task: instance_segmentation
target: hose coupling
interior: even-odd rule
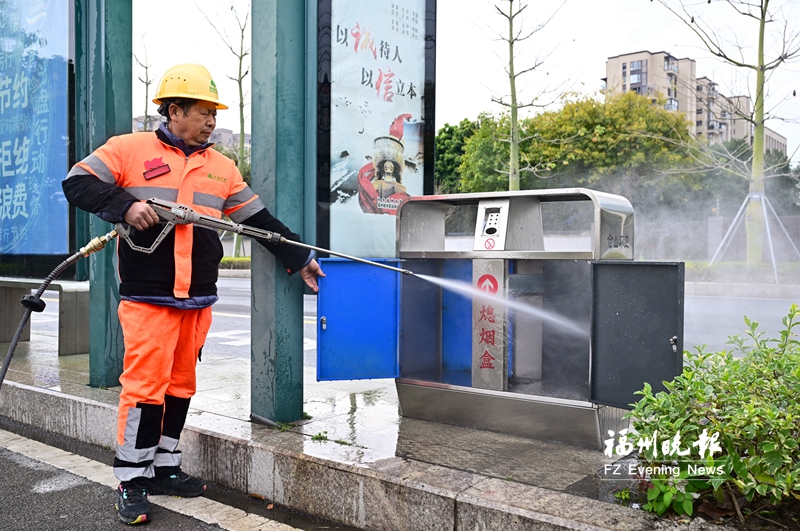
[[[93,238],[86,246],[81,248],[79,252],[83,257],[87,257],[93,253],[102,250],[105,246],[108,243],[118,236],[117,230],[113,230],[105,235]]]

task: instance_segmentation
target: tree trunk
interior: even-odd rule
[[[746,261],[749,268],[759,268],[762,262],[764,239],[766,234],[762,203],[765,189],[763,177],[764,169],[764,101],[765,74],[764,63],[764,42],[765,22],[769,0],[764,0],[761,9],[761,14],[759,26],[758,59],[756,74],[756,89],[754,115],[755,127],[752,147],[753,155],[750,186],[749,190],[750,196],[746,211],[746,240],[747,244]]]
[[[509,191],[516,191],[520,189],[519,170],[519,143],[518,114],[517,99],[514,64],[514,1],[510,0],[509,5],[509,37],[508,41],[509,49],[509,65],[510,97],[511,101],[510,110],[510,149],[509,172]]]
[[[242,66],[243,62],[243,53],[239,57],[239,65],[237,81],[239,92],[239,120],[240,124],[239,135],[239,144],[237,165],[241,172],[244,162],[245,130],[244,109],[243,86]],[[234,257],[239,257],[243,254],[240,250],[243,246],[240,235],[234,234]],[[242,32],[242,44],[239,50],[243,49],[243,42],[244,36]]]

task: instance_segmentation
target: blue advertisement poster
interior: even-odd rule
[[[64,254],[68,253],[68,206],[61,189],[61,182],[68,170],[68,49],[69,21],[67,0],[32,1],[28,0],[0,0],[0,254],[39,255]]]

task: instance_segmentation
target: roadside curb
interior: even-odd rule
[[[224,269],[220,268],[218,271],[218,276],[221,278],[251,278],[251,269]]]
[[[800,303],[800,285],[753,284],[716,283],[700,282],[685,282],[685,295],[693,296],[729,297],[752,298],[780,299],[793,300]]]

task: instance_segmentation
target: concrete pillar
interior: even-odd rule
[[[62,286],[59,296],[59,329],[58,333],[59,345],[59,356],[65,355],[82,354],[90,350],[90,323],[86,318],[90,310],[90,291],[86,291],[82,285],[73,289]]]
[[[265,0],[252,3],[252,187],[272,213],[298,234],[304,234],[305,173],[306,157],[313,155],[306,152],[306,0]],[[290,422],[301,418],[303,401],[303,313],[302,307],[303,283],[299,276],[288,277],[280,262],[258,244],[252,246],[251,375],[251,411],[274,421]]]
[[[0,343],[10,343],[13,339],[22,317],[27,310],[19,304],[22,297],[31,293],[31,288],[21,288],[3,287],[0,291]],[[23,328],[20,336],[19,341],[30,341],[30,318]],[[7,354],[3,354],[4,359]]]
[[[75,158],[80,161],[113,135],[131,132],[132,48],[132,0],[75,0],[75,33],[74,38],[75,56]],[[119,296],[116,274],[116,253],[113,245],[89,257],[90,295],[90,385],[96,387],[118,385],[118,378],[122,370],[123,347],[122,334],[117,315]],[[114,227],[95,216],[77,212],[77,245],[82,246],[92,237],[106,233]]]

